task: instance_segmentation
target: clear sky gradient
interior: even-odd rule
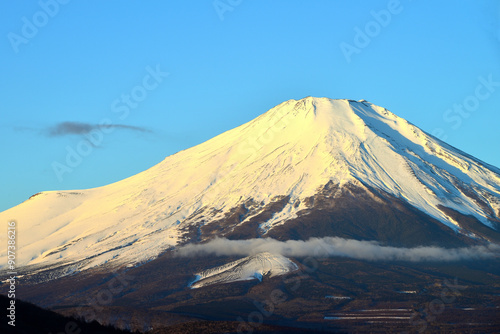
[[[492,165],[500,167],[500,4],[498,0],[445,1],[406,0],[396,1],[285,0],[109,1],[41,0],[4,2],[0,6],[0,69],[0,145],[2,161],[0,165],[0,211],[18,204],[39,191],[91,188],[119,181],[157,164],[167,156],[200,143],[218,134],[251,120],[281,102],[311,96],[336,98],[363,99],[384,107],[453,145]]]

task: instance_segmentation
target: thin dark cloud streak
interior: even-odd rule
[[[80,122],[76,122],[66,121],[67,122],[62,122],[48,128],[45,134],[50,137],[55,137],[71,135],[84,135],[89,133],[94,130],[105,129],[119,129],[135,131],[140,132],[151,132],[151,130],[141,127],[134,126],[121,124],[93,124]]]

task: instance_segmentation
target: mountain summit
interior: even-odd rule
[[[28,266],[32,273],[47,267],[60,267],[63,274],[100,265],[132,265],[154,258],[164,251],[184,243],[201,242],[216,237],[239,239],[270,236],[279,239],[303,239],[314,236],[337,236],[378,241],[389,244],[410,246],[422,244],[459,245],[499,240],[500,206],[500,170],[453,148],[385,109],[365,101],[341,100],[308,97],[303,99],[286,101],[253,120],[192,148],[176,153],[148,170],[116,183],[88,190],[42,192],[15,207],[0,213],[1,221],[16,220],[19,232],[19,265]],[[5,250],[0,251],[1,263],[7,263]]]

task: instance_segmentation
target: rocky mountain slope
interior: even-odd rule
[[[133,266],[153,259],[163,252],[189,242],[202,242],[218,236],[234,239],[269,237],[280,239],[303,239],[313,236],[331,236],[380,241],[387,244],[408,246],[427,245],[455,246],[499,240],[500,204],[500,170],[476,159],[442,142],[385,109],[364,101],[340,100],[308,97],[301,100],[286,101],[253,120],[192,148],[176,153],[150,169],[117,183],[86,190],[42,192],[13,208],[0,213],[1,221],[17,220],[18,230],[18,265],[33,273],[41,270],[59,268],[56,277],[98,266]],[[7,254],[5,248],[0,251],[0,263],[5,266]]]

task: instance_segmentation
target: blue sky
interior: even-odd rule
[[[43,0],[39,2],[3,2],[0,11],[1,60],[0,101],[1,118],[0,211],[15,206],[39,191],[90,188],[115,182],[151,167],[169,155],[197,144],[248,121],[283,101],[311,96],[338,98],[364,99],[387,108],[427,131],[488,163],[500,167],[500,2],[495,0],[457,1],[327,1],[265,0],[133,1],[93,1]]]

